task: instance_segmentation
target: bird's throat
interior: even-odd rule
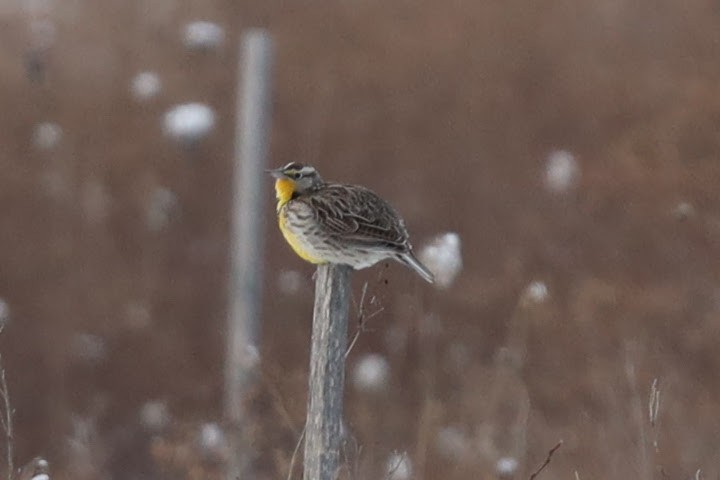
[[[278,210],[288,202],[292,199],[295,192],[295,183],[293,180],[282,178],[275,181],[275,186],[276,198],[278,202],[277,207]]]

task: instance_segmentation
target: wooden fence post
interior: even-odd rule
[[[344,378],[350,291],[351,266],[335,265],[318,265],[317,273],[311,347],[308,405],[306,424],[304,463],[304,480],[336,480],[338,473],[342,435]]]

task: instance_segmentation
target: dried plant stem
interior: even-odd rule
[[[0,422],[5,433],[6,441],[7,480],[13,480],[14,476],[14,456],[13,447],[14,443],[13,422],[13,411],[10,398],[9,389],[7,383],[5,370],[2,364],[2,357],[0,354],[0,396],[2,397],[4,413],[0,418]]]
[[[345,359],[346,361],[350,353],[359,339],[362,333],[367,332],[367,324],[370,319],[383,312],[384,308],[379,306],[375,311],[368,313],[366,310],[366,306],[368,282],[365,282],[362,288],[360,300],[358,306],[358,312],[356,316],[357,322],[357,329],[350,342],[345,354]],[[369,302],[371,305],[375,303],[376,298],[373,294]]]
[[[303,427],[302,431],[298,439],[290,461],[288,472],[287,480],[291,480],[293,474],[294,468],[300,448],[303,443],[305,435],[305,427]]]
[[[652,381],[648,404],[649,420],[653,436],[652,442],[655,454],[659,454],[659,440],[658,425],[660,406],[660,398],[661,392],[658,378],[657,377]]]
[[[391,466],[388,471],[383,480],[391,480],[396,472],[402,464],[406,461],[407,454],[408,453],[404,452],[400,455],[398,455],[395,464]]]
[[[357,318],[358,322],[358,326],[356,332],[353,337],[345,353],[345,361],[347,358],[361,334],[364,329],[365,324],[364,305],[368,286],[368,282],[364,282],[361,293],[361,297],[359,302]]]
[[[529,480],[534,480],[549,464],[555,452],[560,448],[564,441],[560,440],[554,447],[550,449],[544,462],[537,470],[530,475]]]

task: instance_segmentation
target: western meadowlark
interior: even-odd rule
[[[409,240],[409,236],[403,220],[389,204],[369,189],[359,186],[324,182],[315,168],[294,162],[269,172],[276,178],[275,186],[279,227],[290,246],[303,259],[315,264],[331,263],[348,265],[356,269],[366,268],[384,259],[392,258],[412,268],[429,283],[434,281],[433,275],[414,255]]]

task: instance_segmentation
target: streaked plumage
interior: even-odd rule
[[[297,254],[304,259],[315,264],[332,263],[349,265],[356,269],[366,268],[384,259],[392,258],[411,267],[428,282],[433,282],[433,274],[414,256],[403,220],[389,204],[369,189],[359,186],[324,182],[314,168],[296,163],[290,163],[284,167],[270,171],[277,180],[275,185],[279,226],[285,238]]]

